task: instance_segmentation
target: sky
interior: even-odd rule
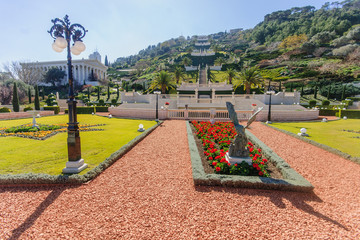
[[[215,0],[100,0],[63,0],[59,1],[39,0],[0,0],[0,9],[2,9],[0,16],[0,72],[4,65],[14,61],[26,62],[35,61],[47,61],[66,60],[66,51],[59,53],[53,51],[51,45],[53,41],[48,32],[52,25],[51,20],[55,18],[62,18],[67,14],[72,23],[78,23],[85,27],[88,31],[83,40],[86,46],[86,50],[78,56],[73,56],[73,59],[88,58],[89,54],[97,50],[102,56],[103,63],[106,54],[110,62],[114,62],[119,57],[133,55],[150,45],[155,45],[160,42],[181,36],[204,35],[237,28],[247,29],[252,28],[262,21],[265,15],[275,11],[311,5],[318,9],[328,0]]]

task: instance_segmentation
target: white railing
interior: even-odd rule
[[[168,110],[168,116],[166,116],[170,119],[185,119],[185,115],[184,112],[185,114],[184,110]]]

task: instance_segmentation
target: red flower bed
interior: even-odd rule
[[[214,172],[220,174],[243,175],[269,177],[267,159],[263,158],[261,153],[261,149],[258,149],[249,141],[247,147],[252,160],[252,166],[243,161],[242,163],[232,165],[226,160],[225,155],[228,151],[230,145],[237,133],[234,127],[233,123],[225,122],[216,122],[214,125],[209,122],[203,122],[191,121],[195,128],[197,137],[201,140],[205,155],[210,165],[214,168]]]

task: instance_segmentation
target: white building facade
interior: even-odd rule
[[[81,85],[83,84],[96,86],[100,83],[97,81],[91,81],[92,74],[99,81],[107,79],[107,71],[108,67],[101,63],[101,55],[97,52],[92,53],[94,54],[89,55],[89,59],[72,60],[73,74],[73,78],[77,85]],[[54,67],[58,68],[61,70],[65,71],[66,77],[62,80],[61,85],[65,85],[68,81],[69,77],[68,72],[67,60],[63,61],[52,61],[42,62],[24,63],[31,68],[36,68],[41,70],[44,74],[50,69]]]

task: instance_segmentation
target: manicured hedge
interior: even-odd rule
[[[341,117],[344,117],[345,116],[350,119],[360,119],[360,110],[341,110]],[[339,111],[337,111],[335,115],[339,117]]]
[[[80,114],[90,114],[98,112],[108,112],[108,107],[106,106],[92,106],[94,107],[89,106],[87,107],[77,107],[77,113]],[[68,109],[67,110],[66,108],[65,113],[68,113]]]
[[[320,109],[319,111],[319,115],[322,116],[335,116],[335,114],[340,110],[325,109]]]
[[[44,110],[53,110],[54,112],[54,114],[58,114],[60,111],[60,107],[58,106],[48,106],[44,107]]]
[[[96,106],[96,112],[108,112],[108,107],[104,106]]]

